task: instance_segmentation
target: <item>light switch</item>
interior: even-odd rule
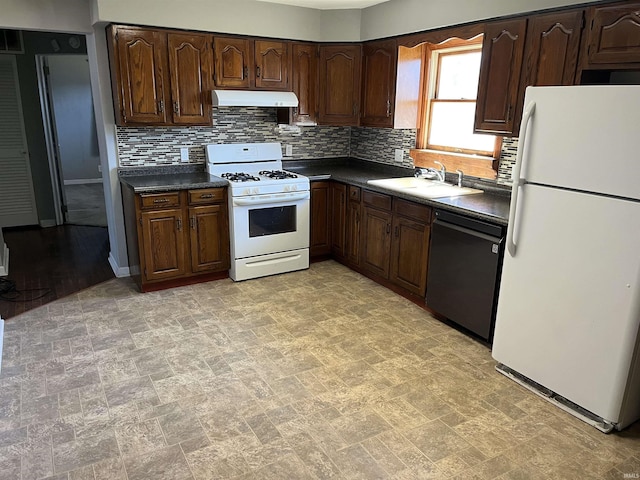
[[[404,162],[403,161],[404,152],[403,149],[395,149],[395,153],[394,158],[395,162],[400,163]]]
[[[288,144],[286,145],[285,146],[285,156],[290,157],[292,156],[292,145]]]

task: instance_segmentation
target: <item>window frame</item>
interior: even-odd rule
[[[439,44],[427,44],[425,50],[424,64],[425,68],[422,92],[423,105],[417,139],[417,148],[440,153],[457,155],[474,156],[496,159],[499,157],[502,141],[502,137],[495,135],[494,149],[487,151],[429,144],[429,136],[433,109],[431,104],[438,103],[477,103],[477,94],[475,99],[437,99],[437,91],[439,87],[441,60],[443,56],[457,54],[469,51],[482,51],[482,35],[469,40],[454,38]]]

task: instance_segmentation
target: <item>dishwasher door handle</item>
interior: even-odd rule
[[[504,238],[497,237],[480,232],[461,226],[437,219],[436,220],[433,225],[438,225],[456,231],[479,238],[501,245],[504,241]],[[498,253],[497,251],[492,253]]]

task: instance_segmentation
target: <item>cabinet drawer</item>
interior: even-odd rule
[[[359,202],[361,198],[361,189],[358,187],[353,186],[349,186],[349,195],[348,197],[350,201],[357,201]]]
[[[179,192],[166,192],[168,193],[148,194],[140,194],[141,205],[141,209],[153,209],[180,206],[180,199]]]
[[[189,205],[208,204],[214,203],[218,203],[223,201],[225,197],[225,188],[211,188],[209,189],[205,189],[189,190],[188,194],[189,198]]]
[[[364,203],[380,209],[391,210],[392,202],[392,197],[388,195],[369,191],[365,190],[363,193],[363,199]]]
[[[425,205],[418,204],[413,202],[402,199],[396,198],[394,200],[394,213],[411,218],[426,224],[430,223],[431,213],[431,208]]]

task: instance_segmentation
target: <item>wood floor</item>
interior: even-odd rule
[[[10,251],[9,262],[9,276],[0,278],[12,280],[19,294],[12,302],[0,297],[0,316],[4,319],[8,319],[27,311],[114,277],[113,272],[108,262],[109,245],[107,228],[69,225],[49,228],[31,227],[8,228],[3,230],[4,239]]]

